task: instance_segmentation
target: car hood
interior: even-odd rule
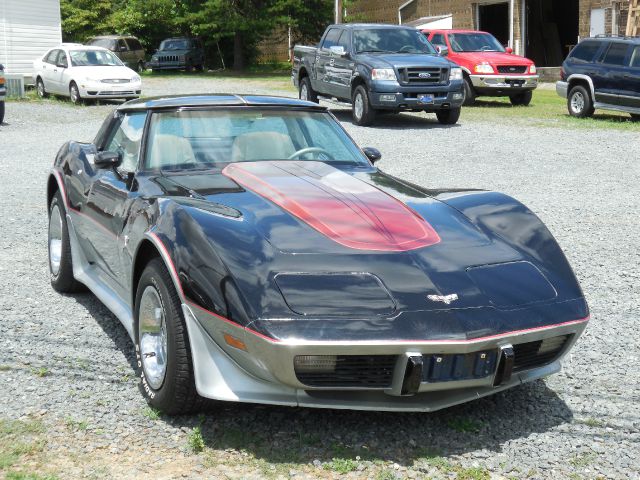
[[[367,64],[374,68],[399,68],[417,66],[450,67],[453,63],[444,58],[437,55],[423,54],[406,54],[402,53],[394,54],[363,54],[358,56],[359,62]]]
[[[480,63],[487,62],[493,65],[499,65],[528,66],[533,64],[533,62],[527,58],[503,52],[464,52],[456,54],[459,56],[464,58],[464,59],[474,63]]]
[[[85,78],[98,79],[124,79],[122,78],[130,79],[138,74],[131,69],[124,66],[82,66],[80,67],[73,67],[69,69],[73,76],[79,79]]]

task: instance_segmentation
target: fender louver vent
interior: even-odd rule
[[[301,357],[296,357],[295,368],[296,376],[301,383],[313,387],[336,388],[358,388],[379,389],[390,388],[392,381],[393,373],[397,357],[393,355],[373,355],[369,356],[351,355],[340,355],[338,356],[325,356],[330,359],[331,368],[325,368],[321,370],[307,369],[297,361]]]
[[[513,345],[515,355],[514,368],[514,372],[537,368],[548,364],[555,360],[560,355],[571,336],[572,335],[564,335],[536,341]]]

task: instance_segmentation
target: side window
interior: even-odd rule
[[[576,46],[570,54],[570,58],[575,61],[586,62],[592,62],[601,45],[599,42],[593,42],[585,41]]]
[[[625,65],[625,61],[627,53],[629,49],[629,44],[617,42],[613,42],[610,46],[604,57],[603,62],[605,64],[622,66]]]
[[[142,50],[142,47],[140,43],[137,39],[133,38],[128,38],[127,41],[128,46],[129,44],[129,49],[132,50]]]
[[[124,40],[123,39],[119,39],[117,43],[117,51],[125,51],[128,49],[126,44]]]
[[[636,68],[640,68],[640,46],[636,46],[631,56],[630,62],[630,66]]]
[[[47,63],[55,65],[57,60],[58,55],[60,51],[61,50],[56,49],[49,52],[44,61]]]
[[[336,46],[341,33],[341,29],[334,28],[330,30],[325,37],[321,47],[323,49],[328,49],[332,46]]]
[[[350,52],[350,32],[347,30],[343,30],[341,34],[337,43],[338,46],[342,46],[346,52]]]
[[[68,62],[66,52],[62,50],[59,50],[59,53],[57,57],[56,64],[57,65],[61,65],[63,69],[64,68],[68,68]]]
[[[446,46],[446,42],[443,34],[434,34],[431,40],[430,41],[432,45]]]
[[[140,147],[146,116],[146,112],[135,112],[124,115],[119,125],[112,134],[110,138],[107,142],[104,150],[108,151],[117,152],[122,155],[122,162],[118,170],[126,172],[135,172],[139,157]]]

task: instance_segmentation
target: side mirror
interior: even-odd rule
[[[347,52],[346,51],[343,46],[331,46],[329,50],[333,54],[341,57],[346,55]]]
[[[370,160],[372,164],[374,164],[379,160],[380,160],[382,156],[380,152],[380,151],[375,148],[371,147],[364,147],[362,150],[366,157]]]
[[[446,46],[440,45],[438,45],[435,47],[437,52],[440,56],[448,56],[449,52],[448,48]]]
[[[505,51],[507,52],[505,53],[511,54],[513,53],[513,49],[511,47],[507,47]]]
[[[122,161],[121,155],[117,152],[105,151],[95,153],[94,158],[94,163],[97,168],[102,169],[106,169],[115,168],[119,166]]]
[[[57,62],[56,66],[59,68],[67,68],[67,64],[63,62]]]

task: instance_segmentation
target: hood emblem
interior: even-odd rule
[[[457,294],[453,293],[454,294],[444,295],[427,295],[427,298],[432,301],[437,302],[442,302],[448,305],[455,301],[459,298]]]
[[[422,72],[417,76],[420,78],[430,78],[431,76],[431,74],[427,72]]]

